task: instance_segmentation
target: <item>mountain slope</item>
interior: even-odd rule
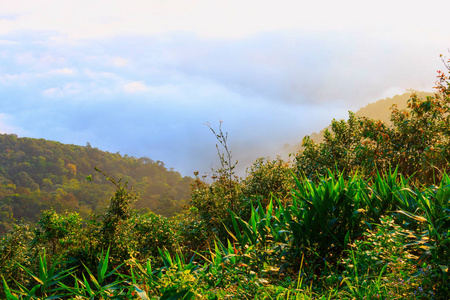
[[[183,177],[177,172],[167,169],[161,161],[154,161],[148,158],[138,158],[102,151],[89,145],[84,147],[59,143],[42,139],[20,138],[15,135],[2,134],[0,138],[0,234],[10,226],[12,219],[19,219],[24,218],[34,222],[42,210],[52,208],[59,212],[66,210],[76,210],[86,217],[90,212],[98,213],[106,207],[108,199],[113,195],[115,187],[101,174],[95,171],[93,167],[98,167],[101,171],[106,173],[116,180],[128,181],[128,185],[140,193],[140,198],[133,206],[138,209],[149,210],[167,216],[181,210],[181,205],[187,202],[189,198],[191,177]],[[85,180],[91,174],[92,181]]]

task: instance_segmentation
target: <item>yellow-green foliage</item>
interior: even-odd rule
[[[40,212],[51,208],[60,214],[66,210],[79,212],[83,218],[87,218],[90,213],[101,213],[105,211],[107,197],[114,192],[114,187],[100,174],[94,170],[94,166],[114,177],[130,183],[141,196],[133,205],[138,209],[150,211],[169,216],[182,210],[181,206],[188,202],[192,177],[183,177],[177,172],[167,169],[162,162],[143,157],[138,158],[102,151],[89,145],[84,147],[72,145],[67,145],[42,139],[24,138],[19,138],[15,135],[0,134],[0,236],[12,227],[13,219],[26,219],[33,222],[38,220]],[[91,181],[85,179],[90,175]]]
[[[336,169],[348,174],[358,171],[368,178],[376,174],[377,170],[386,170],[391,167],[398,167],[399,172],[407,177],[416,174],[415,179],[418,183],[431,184],[439,181],[448,166],[450,155],[449,137],[450,133],[450,99],[446,92],[442,92],[433,96],[428,96],[424,99],[413,94],[408,101],[408,108],[404,110],[399,110],[394,107],[391,113],[391,124],[362,117],[358,117],[351,112],[348,120],[333,120],[330,131],[326,130],[323,143],[316,144],[310,137],[305,137],[303,144],[304,149],[296,155],[297,172],[312,178],[316,177],[317,173],[322,174],[328,169]]]

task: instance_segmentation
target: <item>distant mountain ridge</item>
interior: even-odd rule
[[[394,104],[398,106],[396,107],[401,110],[407,108],[407,102],[410,98],[413,93],[417,94],[421,99],[434,94],[425,92],[418,91],[413,91],[398,95],[393,96],[395,97],[389,98],[381,99],[375,102],[369,104],[355,112],[355,115],[361,117],[367,117],[371,119],[380,120],[386,123],[390,123],[391,108]],[[327,127],[320,131],[319,133],[313,132],[310,136],[314,142],[319,143],[323,141],[324,134]],[[301,145],[299,145],[298,148],[299,150]]]
[[[135,209],[150,210],[156,213],[168,216],[181,211],[181,206],[189,201],[190,193],[190,184],[193,178],[183,177],[177,172],[167,169],[163,162],[144,157],[138,158],[102,151],[89,145],[84,146],[69,145],[43,139],[25,138],[20,138],[15,135],[0,134],[0,234],[9,228],[13,220],[23,218],[34,222],[42,210],[54,208],[58,213],[65,210],[76,211],[85,217],[92,213],[99,213],[106,207],[107,201],[114,194],[115,186],[101,174],[95,171],[95,166],[116,180],[121,179],[141,195],[139,200],[133,204]],[[92,181],[85,180],[91,174]]]

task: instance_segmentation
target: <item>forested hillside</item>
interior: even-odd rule
[[[98,213],[104,210],[108,200],[114,192],[115,186],[108,181],[105,176],[94,170],[95,167],[117,180],[121,179],[140,194],[139,200],[133,204],[134,208],[144,211],[150,210],[156,213],[168,216],[181,210],[181,205],[185,203],[189,197],[189,189],[192,178],[182,176],[177,172],[167,169],[162,161],[154,161],[148,158],[138,158],[102,151],[89,145],[84,147],[59,143],[42,139],[20,138],[15,135],[2,134],[0,140],[0,235],[10,228],[13,219],[24,219],[35,222],[42,211],[52,208],[59,212],[66,210],[79,212],[83,217],[87,217],[90,213]],[[91,181],[85,178],[90,175]]]

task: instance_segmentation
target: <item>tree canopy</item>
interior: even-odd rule
[[[336,169],[347,174],[358,171],[368,177],[375,175],[377,171],[386,170],[390,168],[397,168],[401,174],[408,177],[416,174],[415,179],[418,183],[427,184],[432,184],[440,180],[447,169],[450,157],[449,139],[450,135],[450,92],[448,79],[444,72],[439,71],[435,94],[422,97],[415,93],[410,96],[405,109],[398,109],[395,105],[391,107],[390,122],[386,122],[357,116],[350,111],[348,120],[333,120],[329,128],[325,131],[323,141],[317,144],[310,136],[304,137],[302,145],[303,149],[296,155],[296,164],[298,173],[303,173],[309,178],[316,178],[318,174],[324,174],[327,169]]]
[[[178,172],[167,169],[163,162],[144,157],[140,158],[102,151],[87,144],[86,146],[69,145],[43,139],[25,138],[20,138],[15,135],[2,134],[0,138],[0,234],[9,228],[13,219],[19,219],[23,218],[35,222],[41,211],[52,208],[59,212],[67,210],[80,212],[82,216],[86,217],[91,213],[99,213],[105,209],[106,201],[114,191],[114,186],[100,173],[95,171],[94,166],[106,173],[112,178],[128,181],[128,185],[141,195],[134,204],[134,208],[146,211],[150,211],[167,216],[181,211],[181,205],[187,202],[189,197],[191,178],[181,176]],[[88,175],[93,181],[85,180]]]

